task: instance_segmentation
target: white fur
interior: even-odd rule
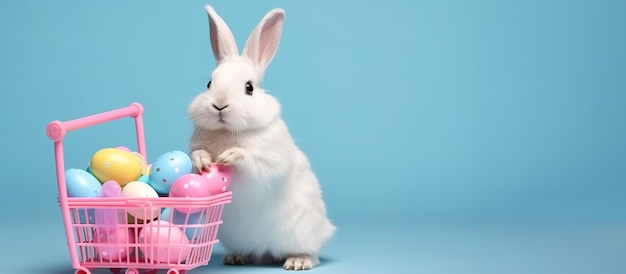
[[[196,169],[207,168],[211,161],[232,166],[233,176],[231,187],[233,194],[232,203],[226,206],[222,216],[224,221],[219,230],[219,240],[232,254],[227,255],[224,262],[228,264],[259,263],[270,259],[284,263],[285,269],[295,270],[310,269],[319,263],[318,255],[323,246],[334,233],[335,228],[328,219],[319,184],[306,156],[294,143],[285,124],[280,116],[280,106],[277,100],[259,87],[265,69],[275,54],[281,35],[285,12],[280,9],[271,10],[261,21],[251,34],[243,50],[243,54],[239,56],[232,33],[212,7],[206,6],[210,24],[212,48],[218,65],[212,74],[211,87],[193,99],[188,111],[195,128],[190,144],[191,154]],[[247,95],[245,87],[247,81],[252,81],[254,88],[253,95]]]

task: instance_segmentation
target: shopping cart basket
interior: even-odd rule
[[[63,140],[67,132],[128,117],[134,118],[138,152],[147,160],[143,121],[143,106],[138,103],[133,103],[126,107],[68,121],[51,121],[46,128],[47,134],[54,144],[58,192],[58,201],[61,209],[71,262],[76,274],[91,274],[90,270],[100,268],[109,269],[114,273],[119,273],[125,268],[125,274],[138,274],[140,270],[147,273],[155,273],[160,269],[166,269],[168,274],[182,274],[190,270],[209,263],[214,245],[218,242],[217,234],[224,205],[231,201],[231,191],[202,198],[163,197],[153,198],[129,198],[125,197],[107,198],[86,198],[68,197],[66,184]],[[130,212],[145,212],[145,216],[156,210],[162,212],[169,211],[173,212],[177,208],[187,209],[193,213],[181,214],[161,214],[153,220],[143,221],[139,219],[130,218],[116,225],[115,229],[105,231],[123,231],[120,233],[104,233],[93,219],[96,211],[106,211],[125,216]],[[146,236],[159,237],[158,241],[145,241]]]

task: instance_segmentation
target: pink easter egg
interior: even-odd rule
[[[173,183],[169,193],[169,197],[183,197],[187,198],[194,197],[208,197],[212,195],[210,184],[209,180],[205,177],[194,173],[189,173],[191,174],[186,174],[180,177]],[[185,208],[175,207],[175,211],[176,210],[183,213],[194,213],[198,212],[202,210],[202,208]]]
[[[180,263],[186,260],[190,252],[190,241],[183,230],[174,224],[166,221],[154,221],[146,225],[140,232],[138,241],[140,250],[141,250],[148,262],[154,261],[162,263]]]
[[[123,150],[127,152],[131,152],[131,151],[128,147],[124,146],[119,146],[115,148]]]
[[[212,194],[217,194],[222,193],[227,191],[231,182],[231,170],[229,166],[218,165],[212,163],[210,171],[203,170],[201,174],[204,177],[209,181],[209,187]]]
[[[104,261],[120,261],[126,259],[132,250],[131,246],[135,243],[133,231],[128,228],[119,227],[114,229],[96,229],[94,236],[94,242],[96,251]]]

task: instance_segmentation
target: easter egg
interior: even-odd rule
[[[101,185],[97,178],[85,170],[72,168],[65,171],[65,178],[68,197],[97,197],[99,192],[101,188]]]
[[[204,226],[205,220],[205,216],[204,212],[188,213],[183,213],[176,210],[172,210],[172,208],[165,208],[162,212],[160,216],[160,220],[167,221],[175,224],[185,231],[187,238],[191,240],[198,238],[200,235]]]
[[[141,175],[145,175],[149,174],[149,167],[146,160],[143,156],[143,155],[138,152],[131,152],[131,154],[137,158],[140,162],[142,169]]]
[[[147,184],[149,184],[150,180],[149,182],[149,176],[147,175],[143,175],[139,177],[138,180],[139,181],[143,182]]]
[[[152,198],[159,198],[158,193],[149,185],[143,182],[139,181],[132,181],[125,185],[122,190],[122,196],[129,198],[143,198],[147,197]],[[160,215],[160,207],[141,207],[139,208],[130,208],[127,210],[129,214],[135,218],[143,220],[151,220]]]
[[[115,181],[111,180],[111,181],[104,182],[101,186],[100,193],[99,191],[98,197],[107,197],[109,198],[122,197],[122,187]]]
[[[127,152],[131,152],[131,151],[128,147],[124,146],[119,146],[115,148],[122,150],[123,150]]]
[[[179,263],[185,261],[189,255],[190,251],[190,241],[182,230],[177,226],[167,221],[158,220],[145,225],[140,232],[138,241],[140,250],[141,250],[148,262],[173,263]]]
[[[111,229],[119,227],[120,224],[125,223],[125,211],[118,208],[114,208],[104,207],[102,208],[96,208],[95,214],[96,219],[95,220],[96,228]],[[122,189],[117,182],[113,181],[108,181],[103,184],[100,192],[98,197],[103,198],[110,198],[123,197],[121,193]]]
[[[164,208],[161,212],[159,216],[159,220],[165,221],[172,222],[172,209],[170,208]]]
[[[186,174],[177,179],[172,186],[169,193],[169,197],[207,197],[211,196],[210,183],[206,177],[193,173],[189,173],[191,174]],[[187,208],[177,207],[174,209],[184,213],[194,213],[202,210],[202,207],[194,208]]]
[[[78,221],[82,224],[95,224],[96,220],[96,210],[93,208],[79,208],[77,209],[76,209],[78,213]],[[75,222],[77,221],[72,221]]]
[[[105,261],[120,261],[126,259],[132,250],[131,246],[135,243],[133,231],[128,228],[119,227],[114,229],[96,229],[94,236],[94,243],[97,254]]]
[[[97,151],[92,157],[89,167],[94,176],[102,183],[111,180],[116,181],[120,186],[124,186],[129,182],[137,180],[141,176],[142,168],[140,160],[130,152],[117,148],[107,148]]]
[[[185,152],[175,150],[166,153],[158,157],[156,161],[152,163],[149,173],[150,184],[157,192],[165,194],[169,193],[172,184],[180,177],[185,174],[191,173],[192,169],[192,163],[190,158]]]
[[[213,163],[209,171],[203,170],[201,174],[204,177],[209,181],[209,186],[212,194],[217,194],[222,193],[227,191],[231,182],[231,170],[229,166],[218,165]]]

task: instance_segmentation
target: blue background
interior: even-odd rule
[[[0,261],[10,273],[72,273],[58,206],[52,142],[45,135],[45,126],[52,120],[67,120],[121,107],[136,101],[144,105],[149,161],[172,149],[186,150],[192,127],[186,117],[187,105],[204,87],[215,64],[210,49],[205,4],[212,4],[232,29],[240,47],[262,16],[274,6],[286,9],[286,22],[279,50],[267,72],[263,86],[283,103],[283,116],[299,146],[307,153],[321,182],[329,214],[340,230],[322,253],[322,264],[313,273],[626,273],[626,20],[626,2],[618,1],[252,1],[117,1],[0,1],[0,121],[4,160],[0,168],[3,184]],[[129,119],[67,134],[65,151],[68,167],[86,167],[91,154],[103,146],[133,145],[133,122]],[[218,247],[210,264],[191,273],[283,273],[279,268],[253,267],[233,268],[219,265],[223,251]]]

